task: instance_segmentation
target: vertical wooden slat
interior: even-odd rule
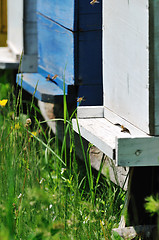
[[[0,46],[6,46],[7,34],[7,1],[5,0],[0,0]]]

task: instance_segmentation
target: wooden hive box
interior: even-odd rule
[[[17,0],[13,1],[11,0],[7,0],[7,43],[6,41],[7,47],[0,47],[0,68],[2,69],[9,68],[13,68],[17,69],[19,65],[20,58],[23,51],[23,56],[21,68],[21,71],[32,72],[37,71],[37,36],[36,5],[36,1],[26,0]]]
[[[98,108],[78,108],[79,123],[82,136],[97,146],[110,157],[115,160],[117,165],[126,166],[148,166],[159,165],[159,133],[159,40],[159,0],[152,1],[144,0],[118,0],[105,0],[103,3],[103,89],[104,93],[103,98],[103,107]],[[78,127],[74,119],[74,129],[78,132]]]
[[[35,96],[40,100],[48,102],[53,102],[54,96],[63,95],[63,82],[65,78],[65,90],[68,95],[72,88],[74,88],[73,92],[77,92],[77,97],[85,97],[86,101],[83,104],[92,105],[102,105],[103,100],[102,93],[103,93],[102,86],[102,4],[99,4],[95,7],[90,5],[89,1],[79,0],[80,1],[70,0],[64,0],[62,3],[57,0],[51,1],[47,0],[45,1],[39,0],[37,5],[38,39],[38,70],[37,74],[31,75],[27,75],[23,74],[23,88],[33,94],[38,80],[37,90]],[[52,77],[58,75],[56,78],[55,83],[51,83],[50,81],[46,81],[48,74]],[[99,97],[93,97],[96,93]]]

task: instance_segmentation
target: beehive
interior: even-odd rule
[[[159,140],[157,136],[159,135],[159,103],[158,98],[159,94],[159,43],[158,39],[159,29],[159,1],[137,0],[110,0],[103,1],[103,89],[104,93],[103,100],[103,108],[83,108],[79,109],[79,118],[79,122],[82,134],[85,138],[96,145],[111,158],[115,160],[117,165],[128,166],[142,166],[159,165]],[[75,121],[74,122],[74,129],[78,131]]]
[[[59,95],[63,95],[63,83],[65,80],[65,89],[67,95],[73,87],[79,97],[85,97],[85,102],[82,104],[93,105],[91,104],[101,105],[103,100],[102,95],[102,30],[102,3],[99,4],[95,7],[90,5],[90,3],[83,0],[78,1],[72,0],[60,2],[56,0],[52,1],[43,1],[39,0],[37,7],[38,37],[38,70],[37,75],[31,76],[23,74],[23,87],[31,93],[33,93],[37,82],[35,79],[39,80],[35,96],[40,100],[49,102],[53,101],[54,96]],[[52,77],[58,75],[56,78],[56,84],[46,81],[48,74]],[[43,93],[40,89],[44,89]]]

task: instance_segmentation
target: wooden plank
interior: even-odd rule
[[[150,1],[150,5],[149,9],[150,13],[149,12],[150,18],[150,79],[152,83],[152,85],[150,89],[150,102],[151,106],[150,113],[150,121],[153,123],[151,124],[154,129],[153,135],[159,135],[159,85],[158,81],[159,77],[159,44],[158,40],[159,36],[159,14],[158,16],[159,8],[159,0],[154,0],[156,1]]]
[[[149,4],[149,0],[140,0],[128,1],[118,0],[120,1],[112,0],[103,1],[104,6],[103,17],[103,56],[104,62],[103,69],[104,101],[104,105],[118,115],[148,133],[150,133],[149,124],[149,13],[148,8]]]
[[[7,34],[7,4],[6,0],[0,0],[0,47],[4,47],[6,46]]]
[[[81,119],[88,118],[100,118],[104,117],[104,110],[103,106],[88,106],[90,107],[84,106],[79,106],[77,109],[77,113],[78,119],[83,118]]]
[[[101,124],[97,125],[97,119],[90,119],[92,120],[86,119],[78,119],[78,123],[80,128],[80,132],[81,136],[85,138],[88,141],[92,143],[104,153],[109,157],[112,159],[114,159],[115,140],[110,133],[110,131],[109,126],[110,128],[109,122],[107,125]],[[75,119],[72,120],[73,125],[73,129],[79,134],[77,124]],[[106,119],[100,119],[100,122],[104,123],[102,121]],[[105,126],[104,131],[102,126]],[[105,134],[102,133],[105,132]],[[106,123],[105,120],[104,122]],[[107,138],[106,136],[107,134]]]
[[[0,47],[0,69],[18,69],[19,63],[20,62],[16,59],[15,58],[8,47]]]
[[[116,157],[117,165],[122,166],[159,166],[159,137],[149,137],[145,138],[140,137],[142,138],[120,138],[116,139]]]
[[[78,62],[78,71],[79,75],[78,77],[78,81],[76,80],[77,84],[82,85],[95,85],[99,84],[102,86],[102,35],[102,31],[100,30],[88,31],[81,32],[80,30],[78,37],[78,41],[79,41],[77,46],[75,44],[75,49],[76,47],[79,49],[78,52],[77,58]],[[103,90],[101,89],[102,93],[99,93],[97,91],[96,98],[103,98],[103,94]]]
[[[122,125],[128,129],[132,135],[139,136],[141,136],[141,133],[144,134],[145,137],[148,135],[145,133],[140,129],[135,126],[131,123],[126,120],[109,109],[105,107],[104,108],[104,118],[108,119],[109,121],[115,125]]]
[[[49,0],[45,0],[45,3],[43,0],[39,0],[37,3],[37,10],[40,14],[41,13],[49,18],[50,18],[56,22],[72,30],[74,29],[74,15],[75,1],[73,0],[63,0],[62,3],[58,0],[51,1]]]
[[[74,83],[74,38],[76,38],[76,33],[75,35],[70,31],[69,31],[50,20],[42,16],[38,15],[38,54],[39,60],[38,64],[41,68],[50,73],[54,75],[57,74],[61,80],[65,78],[65,82],[70,85]]]
[[[115,140],[117,136],[120,137],[125,137],[130,138],[130,134],[126,132],[121,132],[121,128],[111,123],[107,120],[104,118],[93,118],[89,119],[78,119],[79,129],[80,127],[80,132],[81,136],[85,138],[85,139],[93,144],[109,157],[112,159],[115,159],[115,154],[114,156],[116,146],[115,144]],[[77,124],[75,119],[73,119],[73,128],[78,134],[78,131]]]
[[[89,1],[85,1],[81,0],[80,1],[70,0],[63,0],[62,5],[59,0],[50,1],[48,0],[45,1],[41,0],[39,1],[38,2],[38,12],[39,12],[44,15],[61,25],[73,31],[79,31],[77,30],[83,31],[98,30],[102,28],[102,1],[101,1],[97,4],[94,6],[91,5]]]
[[[53,102],[55,96],[63,96],[63,90],[59,88],[56,84],[50,81],[47,81],[46,78],[41,75],[37,73],[26,73],[22,74],[17,74],[17,78],[16,80],[21,87],[21,84],[23,88],[30,93],[35,96],[38,100],[46,102]]]
[[[146,134],[142,131],[132,126],[131,129],[131,133],[121,131],[120,127],[113,124],[104,118],[92,118],[80,119],[79,117],[78,122],[81,136],[94,145],[101,151],[105,154],[112,159],[116,160],[116,165],[124,167],[141,166],[159,166],[159,137],[153,137]],[[78,133],[77,121],[73,118],[73,126],[74,130]],[[82,114],[82,110],[78,115]],[[89,118],[89,111],[88,116]]]
[[[21,55],[23,48],[23,1],[21,0],[17,0],[11,1],[13,0],[8,0],[7,8],[8,20],[8,26],[7,39],[7,43],[9,47],[17,57],[20,55]]]

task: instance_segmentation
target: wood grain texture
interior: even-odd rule
[[[70,31],[62,27],[50,20],[40,15],[38,15],[38,55],[39,59],[38,66],[44,69],[48,72],[53,75],[58,74],[59,78],[63,79],[65,78],[66,83],[74,84],[74,39],[76,36]]]
[[[88,141],[94,144],[97,148],[108,156],[112,159],[116,160],[116,165],[125,167],[140,166],[159,166],[159,137],[155,137],[149,136],[143,132],[134,128],[134,132],[130,134],[126,132],[121,132],[121,128],[111,123],[104,118],[96,118],[80,119],[79,117],[78,122],[81,136],[85,138]],[[77,121],[73,118],[73,126],[74,130],[78,133]]]
[[[22,0],[18,0],[12,1],[13,0],[8,0],[7,5],[8,6],[7,8],[8,20],[7,18],[8,24],[7,41],[8,45],[11,49],[16,55],[21,54],[23,49],[23,2]]]
[[[148,0],[121,1],[107,0],[103,2],[104,6],[103,15],[103,56],[104,62],[103,69],[104,101],[104,105],[123,118],[136,126],[149,133],[149,48],[149,23]]]
[[[38,1],[38,12],[39,12],[61,25],[73,31],[87,31],[101,29],[102,23],[102,1],[94,6],[90,5],[89,1],[81,0],[78,1],[74,0],[63,0],[62,3],[58,0],[51,1],[47,0],[46,0],[44,5],[43,0],[39,0],[41,1]]]
[[[92,143],[104,153],[109,157],[112,159],[116,159],[115,155],[116,147],[116,139],[120,138],[129,139],[134,138],[135,140],[139,136],[147,137],[147,135],[141,131],[139,129],[137,134],[136,129],[134,129],[135,135],[132,135],[126,132],[122,132],[120,127],[113,124],[104,118],[89,118],[87,119],[78,119],[78,123],[80,128],[80,132],[81,136],[85,138],[88,141]],[[78,133],[78,129],[76,121],[77,120],[73,120],[73,126],[74,130]]]
[[[159,137],[149,137],[145,138],[135,138],[123,139],[125,138],[119,139],[121,138],[116,139],[116,146],[117,152],[116,150],[117,165],[122,166],[159,166]]]
[[[155,135],[159,135],[159,81],[158,83],[159,75],[159,40],[158,42],[159,34],[159,13],[158,15],[159,9],[159,0],[154,0],[156,1],[150,1],[150,14],[149,12],[150,20],[150,68],[150,79],[152,87],[151,85],[150,88],[150,105],[151,109],[150,110],[150,119],[151,123],[153,129],[154,128],[153,134]]]
[[[22,74],[17,74],[17,78],[16,80],[21,87],[21,83],[22,83],[22,87],[27,91],[33,95],[41,101],[48,102],[53,102],[55,97],[58,96],[63,96],[63,90],[61,89],[55,84],[49,81],[46,81],[46,78],[41,75],[37,73],[29,74],[31,73],[26,73]]]
[[[83,106],[79,106],[77,109],[77,113],[78,119],[83,118],[81,119],[88,118],[100,118],[104,117],[104,110],[103,106],[88,106],[90,107],[85,106],[81,107]]]
[[[19,64],[19,62],[14,56],[11,52],[9,48],[7,47],[0,47],[0,69],[17,69]]]

